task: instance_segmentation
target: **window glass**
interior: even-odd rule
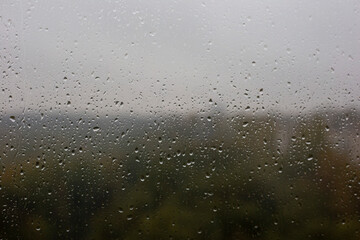
[[[355,239],[360,239],[360,24],[360,2],[332,0],[306,1],[200,1],[196,0],[72,1],[27,1],[2,0],[0,11],[0,239]]]

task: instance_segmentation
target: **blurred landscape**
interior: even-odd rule
[[[360,240],[360,1],[323,0],[319,1],[257,1],[243,0],[210,1],[196,0],[70,1],[4,0],[0,5],[0,239],[169,239],[304,240]]]
[[[360,113],[354,109],[344,109],[295,115],[275,113],[254,114],[249,111],[228,113],[222,110],[193,114],[182,114],[110,116],[83,116],[74,114],[26,113],[2,116],[0,124],[1,168],[0,179],[1,183],[0,198],[1,213],[0,239],[360,239],[360,229]]]

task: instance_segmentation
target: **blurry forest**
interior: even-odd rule
[[[273,114],[229,114],[221,112],[182,115],[169,113],[162,116],[84,116],[65,114],[23,114],[2,116],[0,124],[0,204],[1,208],[0,239],[265,239],[360,239],[360,114],[354,110],[334,110],[297,115]]]

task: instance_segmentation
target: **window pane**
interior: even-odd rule
[[[360,37],[360,3],[356,1],[318,1],[298,2],[281,0],[269,2],[228,0],[222,1],[173,0],[121,1],[22,1],[4,0],[0,8],[0,158],[0,239],[360,239],[360,233]]]

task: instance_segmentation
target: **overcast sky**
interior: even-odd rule
[[[165,0],[123,1],[100,1],[96,0],[70,1],[14,1],[6,0],[0,2],[0,65],[2,76],[0,98],[2,114],[17,111],[60,111],[101,114],[105,113],[114,114],[134,112],[151,113],[171,111],[192,112],[201,110],[208,111],[215,104],[231,112],[242,111],[249,106],[252,110],[301,112],[321,108],[360,107],[360,1],[352,0],[290,1],[286,0],[260,1],[247,0],[203,1],[190,0],[182,1]],[[208,102],[212,99],[213,105]]]

